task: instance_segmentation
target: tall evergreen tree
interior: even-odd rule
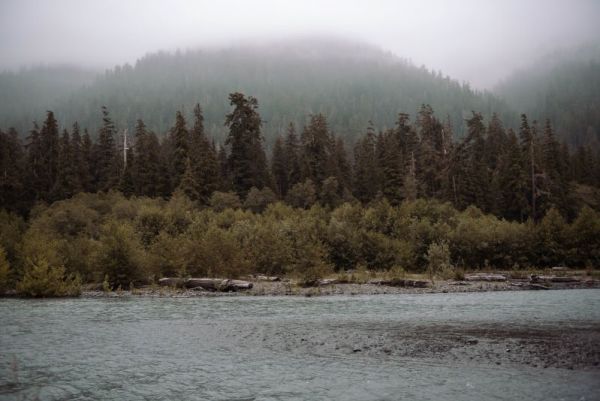
[[[23,169],[24,169],[25,158],[22,145],[17,133],[12,127],[6,134],[0,130],[0,208],[3,208],[20,213],[25,205],[24,192],[24,183],[25,177]]]
[[[376,151],[376,136],[373,126],[369,125],[366,135],[356,143],[354,151],[354,196],[364,204],[374,199],[380,189],[379,168]]]
[[[28,195],[26,195],[27,199],[33,202],[43,199],[44,189],[44,149],[42,144],[39,126],[34,121],[34,126],[30,132],[30,134],[27,139],[26,150],[27,148],[26,167],[26,171],[25,175],[26,179],[29,184],[27,189]]]
[[[527,193],[528,183],[524,163],[523,154],[520,147],[518,138],[511,128],[508,133],[506,145],[498,160],[498,165],[495,180],[497,180],[496,186],[499,190],[499,195],[496,201],[496,211],[503,217],[512,220],[518,220],[523,221],[526,217],[528,213],[528,207]]]
[[[225,124],[229,129],[229,134],[226,142],[231,148],[228,160],[229,169],[234,189],[243,199],[252,186],[262,189],[269,180],[266,165],[266,158],[263,146],[263,139],[261,135],[261,128],[262,122],[257,111],[258,103],[254,97],[248,97],[238,92],[229,95],[230,104],[234,107],[233,111],[227,115]]]
[[[58,123],[52,111],[48,111],[45,121],[40,132],[41,149],[43,149],[42,158],[42,166],[41,173],[43,177],[42,182],[42,195],[43,199],[48,200],[50,199],[50,193],[56,182],[58,176],[60,147],[60,141],[58,129]]]
[[[87,129],[84,129],[84,132],[81,143],[81,169],[79,170],[80,176],[80,182],[82,186],[82,190],[88,192],[94,192],[96,189],[94,185],[93,167],[94,163],[93,148],[93,144]]]
[[[58,172],[56,180],[52,190],[52,199],[57,200],[66,199],[81,191],[78,174],[75,168],[74,158],[74,154],[69,133],[66,129],[64,129],[60,144],[60,150],[58,164]]]
[[[335,147],[333,157],[336,168],[335,178],[338,180],[338,193],[341,194],[352,189],[352,169],[348,160],[345,143],[341,137],[337,137],[335,141]]]
[[[107,109],[104,105],[102,108],[102,126],[99,131],[98,136],[98,140],[94,147],[95,181],[97,190],[102,191],[107,191],[113,188],[118,184],[119,178],[117,154],[115,144],[116,129]]]
[[[283,138],[280,135],[275,141],[272,152],[271,166],[271,170],[277,194],[281,199],[285,197],[289,188],[289,175],[288,160],[286,157]]]
[[[195,172],[193,167],[189,158],[186,161],[186,167],[176,191],[184,194],[193,201],[198,201],[200,196],[197,190],[198,184],[195,179]]]
[[[134,162],[131,170],[132,180],[134,184],[134,190],[137,195],[153,197],[160,196],[163,192],[161,186],[162,177],[166,175],[166,171],[162,169],[161,158],[161,149],[158,139],[154,133],[148,131],[143,121],[138,118],[135,129],[135,142],[133,148],[133,156]]]
[[[439,120],[434,116],[433,109],[428,105],[423,105],[418,113],[419,143],[416,154],[417,164],[417,175],[420,187],[420,194],[425,197],[440,197],[442,191],[443,171],[443,150],[445,143],[443,136],[443,127]]]
[[[301,145],[298,137],[296,133],[294,123],[289,124],[284,146],[285,158],[287,160],[288,170],[288,175],[287,180],[289,189],[296,184],[301,182],[302,177],[301,154]]]
[[[198,195],[198,201],[203,204],[207,205],[211,194],[218,188],[219,180],[219,169],[216,151],[214,147],[208,139],[204,130],[204,119],[201,107],[198,103],[194,109],[194,114],[195,118],[193,127],[190,131],[189,148],[189,154],[190,160],[194,174],[194,180],[197,185],[196,191]]]
[[[329,176],[331,172],[331,165],[330,161],[331,153],[331,140],[327,123],[325,116],[319,113],[311,116],[309,125],[303,131],[301,137],[302,146],[301,159],[304,180],[309,179],[318,187],[322,184],[323,180]]]
[[[552,208],[556,208],[565,216],[574,217],[570,195],[570,186],[567,178],[567,167],[563,161],[560,144],[555,138],[553,130],[549,120],[546,121],[542,142],[542,166],[544,181],[544,189],[542,201],[540,203],[540,212],[544,214]]]
[[[177,111],[174,125],[169,131],[171,150],[171,154],[169,158],[171,163],[170,176],[173,187],[177,187],[185,170],[188,157],[189,157],[188,144],[188,138],[189,136],[185,119],[183,115],[180,111]]]

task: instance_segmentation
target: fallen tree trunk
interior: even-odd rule
[[[469,275],[465,277],[466,282],[467,281],[480,281],[501,282],[506,281],[507,279],[504,275],[496,274],[475,274],[473,275]]]
[[[281,281],[281,278],[276,276],[270,276],[260,275],[256,275],[258,276],[254,276],[253,278],[258,281],[277,282]]]
[[[422,280],[404,279],[394,279],[390,280],[373,280],[369,281],[369,284],[384,285],[388,286],[401,287],[425,288],[429,286],[429,281]]]
[[[180,288],[184,286],[186,280],[182,278],[162,278],[158,280],[158,284],[162,286],[176,287]]]
[[[339,280],[335,279],[322,279],[317,281],[317,285],[320,286],[330,285],[337,284]]]
[[[539,275],[538,280],[542,281],[558,283],[564,283],[579,282],[580,280],[579,278],[575,277],[566,277],[546,276],[540,276]]]
[[[219,291],[223,292],[245,290],[253,288],[253,283],[247,281],[215,278],[191,278],[187,279],[177,278],[159,278],[159,284],[165,286],[170,286],[192,288],[201,288],[212,291]]]
[[[540,284],[530,284],[529,287],[530,289],[535,290],[549,290],[550,288],[550,287]]]

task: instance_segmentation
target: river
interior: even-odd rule
[[[453,400],[600,400],[600,290],[567,290],[440,294],[312,297],[118,298],[94,298],[43,300],[0,299],[0,400]]]

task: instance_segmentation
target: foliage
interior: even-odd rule
[[[241,202],[239,196],[234,192],[223,192],[215,191],[210,198],[209,203],[212,209],[218,212],[223,211],[228,208],[235,209],[241,208]]]
[[[4,249],[0,246],[0,294],[4,293],[10,286],[10,265],[6,257],[6,253]]]
[[[109,222],[103,228],[99,241],[99,247],[95,257],[95,270],[99,275],[98,280],[108,274],[110,284],[112,288],[116,288],[120,286],[125,289],[131,281],[135,282],[147,279],[143,267],[141,246],[132,226],[128,224],[115,222]]]
[[[448,245],[446,242],[435,242],[430,245],[427,252],[426,257],[428,262],[428,266],[427,270],[430,277],[432,281],[436,275],[451,267],[450,262],[450,253]]]
[[[26,270],[24,277],[17,283],[16,290],[19,295],[30,297],[68,297],[81,295],[81,281],[79,276],[67,275],[64,266],[51,266],[45,259],[39,259],[31,264]]]

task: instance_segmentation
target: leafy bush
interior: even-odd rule
[[[435,242],[430,245],[428,249],[427,255],[428,267],[428,273],[432,282],[435,276],[440,273],[451,268],[449,245],[445,242]]]
[[[237,209],[241,208],[241,202],[238,195],[233,192],[223,192],[215,191],[210,198],[209,203],[211,207],[214,211],[219,212],[223,211],[229,208],[232,209]]]
[[[286,198],[286,202],[293,207],[306,209],[312,206],[316,201],[316,188],[312,180],[308,179],[301,183],[295,184],[288,192]]]
[[[277,196],[270,188],[266,187],[260,190],[253,186],[248,193],[244,202],[244,208],[250,210],[255,213],[261,213],[271,204],[277,201]]]
[[[97,283],[107,274],[112,288],[122,287],[126,289],[130,282],[135,282],[146,279],[142,265],[143,259],[143,255],[140,244],[132,227],[123,223],[111,222],[103,227],[103,232],[101,236],[98,250],[95,256],[96,271],[100,274],[96,279]]]
[[[51,267],[46,260],[40,259],[33,263],[26,269],[24,277],[17,283],[16,290],[19,295],[30,297],[66,297],[79,296],[81,293],[81,281],[78,275],[67,275],[64,266],[59,266]]]
[[[8,261],[6,258],[6,253],[1,245],[0,248],[0,294],[4,293],[10,286],[9,279],[10,281],[10,266]]]

